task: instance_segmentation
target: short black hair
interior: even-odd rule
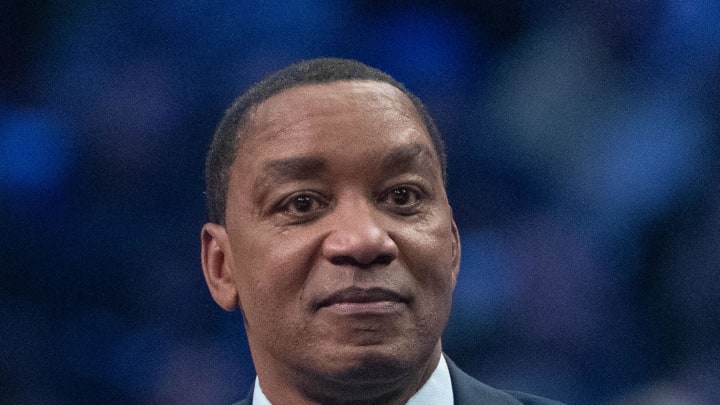
[[[443,180],[446,176],[446,152],[439,131],[422,102],[403,85],[384,72],[354,60],[334,58],[319,58],[304,61],[291,65],[270,75],[266,78],[253,86],[235,100],[225,113],[213,137],[206,159],[206,221],[224,225],[230,172],[230,168],[236,158],[240,139],[244,134],[251,111],[267,99],[287,89],[308,84],[325,83],[350,80],[368,80],[388,83],[398,89],[410,99],[422,120],[429,134],[440,163]]]

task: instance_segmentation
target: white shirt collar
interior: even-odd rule
[[[441,355],[438,365],[424,385],[410,398],[406,405],[449,405],[453,404],[454,398],[451,380],[448,367],[443,355]],[[262,391],[258,378],[256,376],[254,388],[252,405],[272,405]]]

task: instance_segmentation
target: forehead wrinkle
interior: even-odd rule
[[[257,143],[262,144],[272,142],[278,137],[282,135],[307,128],[311,126],[311,115],[307,111],[295,112],[298,115],[294,116],[285,111],[277,108],[270,109],[262,104],[248,117],[248,124],[245,130],[246,143]],[[261,110],[257,109],[264,108]]]

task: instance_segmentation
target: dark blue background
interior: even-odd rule
[[[497,387],[529,391],[573,403],[704,404],[720,402],[720,136],[720,3],[713,1],[547,1],[498,0],[409,6],[393,1],[155,1],[2,2],[0,15],[0,402],[11,404],[141,404],[226,404],[244,395],[254,377],[239,313],[225,313],[213,303],[203,282],[199,261],[199,231],[203,221],[203,160],[208,143],[226,105],[266,73],[306,57],[331,56],[356,58],[391,73],[425,101],[447,140],[449,155],[449,192],[463,239],[463,263],[451,321],[444,339],[446,352],[471,374]]]

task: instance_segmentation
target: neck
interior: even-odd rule
[[[349,370],[342,375],[327,375],[309,370],[296,370],[292,372],[278,373],[276,368],[257,366],[258,377],[265,396],[274,404],[284,404],[289,403],[301,405],[403,405],[423,386],[437,366],[441,355],[441,346],[439,341],[431,354],[412,364],[386,363],[388,364],[370,363],[362,369]]]

